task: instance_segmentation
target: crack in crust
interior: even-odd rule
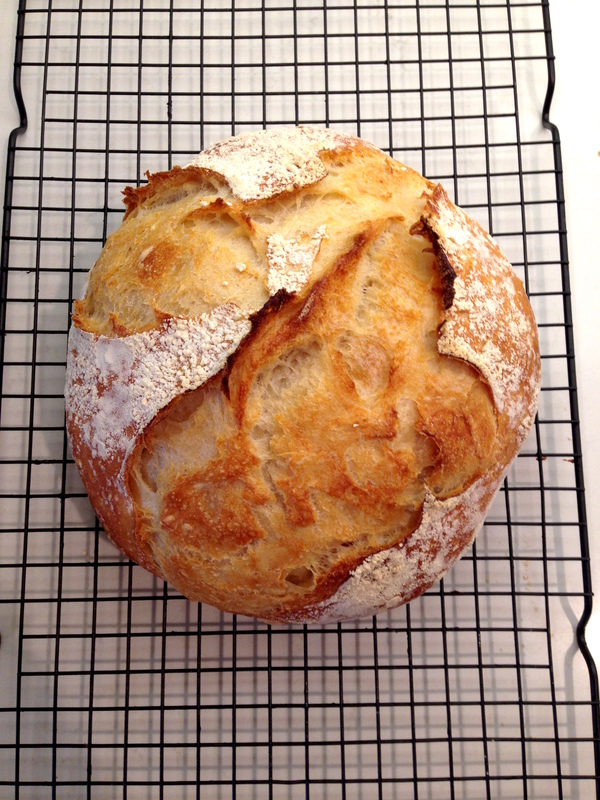
[[[422,217],[411,229],[411,234],[415,235],[419,235],[430,240],[436,260],[437,269],[441,284],[441,294],[444,308],[447,312],[451,307],[454,301],[454,284],[457,274],[443,246],[440,242],[440,238],[426,217]]]

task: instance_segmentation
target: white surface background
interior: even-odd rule
[[[562,145],[577,373],[580,414],[582,423],[582,443],[594,590],[596,595],[595,612],[586,636],[597,663],[600,663],[600,541],[600,491],[600,418],[598,407],[600,400],[600,315],[598,304],[600,297],[600,103],[597,95],[600,82],[600,61],[597,56],[600,30],[600,5],[594,0],[550,0],[557,78],[557,85],[551,111],[551,120],[559,127]]]
[[[600,490],[600,417],[598,410],[600,400],[600,105],[598,94],[600,83],[600,61],[598,54],[600,35],[600,5],[594,0],[550,0],[557,76],[557,83],[550,119],[559,126],[562,143],[575,340],[587,505],[595,592],[600,593]],[[9,133],[19,122],[12,86],[17,0],[0,0],[0,167],[2,193],[6,166],[6,150]],[[588,641],[597,661],[600,662],[600,603],[596,600],[596,610],[588,631]]]

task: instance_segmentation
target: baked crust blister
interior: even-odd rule
[[[146,186],[124,191],[127,210],[123,224],[110,238],[92,271],[85,297],[75,305],[68,349],[66,397],[67,426],[74,457],[93,506],[110,538],[124,553],[192,599],[273,622],[335,621],[367,615],[412,600],[439,579],[470,545],[508,468],[532,425],[541,380],[536,324],[523,287],[490,235],[448,200],[445,191],[362,141],[343,134],[305,127],[276,129],[230,139],[201,154],[189,166],[150,176]]]

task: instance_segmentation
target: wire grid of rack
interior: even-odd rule
[[[20,0],[15,75],[23,126],[10,139],[2,247],[2,385],[0,414],[0,797],[45,798],[580,798],[598,797],[598,681],[582,635],[591,603],[558,133],[547,121],[553,65],[548,4],[542,0],[223,0]],[[300,123],[323,125],[360,135],[445,186],[451,196],[493,233],[525,282],[539,323],[544,374],[538,419],[474,546],[442,583],[406,607],[353,623],[308,627],[273,627],[192,604],[117,553],[98,526],[67,449],[62,398],[69,310],[106,238],[122,219],[121,188],[144,181],[144,172],[169,168],[223,137],[260,127]]]

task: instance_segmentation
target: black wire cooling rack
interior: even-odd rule
[[[543,0],[170,0],[20,0],[14,84],[23,123],[10,136],[1,259],[2,339],[0,458],[0,796],[4,798],[290,798],[478,798],[599,798],[598,678],[583,639],[591,595],[574,364],[559,138],[548,117],[554,75],[548,3]],[[144,181],[144,172],[168,168],[225,136],[261,127],[299,123],[329,126],[360,135],[437,181],[493,233],[525,282],[539,323],[544,373],[538,420],[473,548],[444,581],[410,606],[351,624],[276,628],[191,604],[117,553],[99,528],[68,453],[63,424],[63,387],[69,310],[107,236],[121,221],[121,188]]]

